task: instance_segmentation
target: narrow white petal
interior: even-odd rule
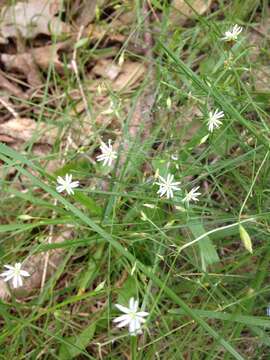
[[[135,328],[135,332],[137,333],[137,332],[141,327],[141,323],[138,318],[135,318],[134,324]]]
[[[124,320],[116,325],[116,327],[120,328],[125,326],[131,323],[129,322],[132,321],[130,318],[128,318]]]
[[[145,317],[149,315],[149,313],[144,311],[139,311],[141,312],[137,312],[137,315],[140,317]]]
[[[16,274],[13,278],[13,279],[12,283],[14,288],[18,288],[18,277]]]
[[[75,188],[79,186],[79,181],[74,181],[76,182],[73,182],[69,185],[73,188]]]
[[[21,276],[27,277],[31,276],[30,275],[27,271],[23,270],[20,271]]]
[[[133,308],[134,313],[135,312],[137,312],[138,308],[138,300],[135,300]]]
[[[14,274],[8,274],[10,275],[6,275],[5,278],[4,280],[3,278],[4,282],[7,282],[8,281],[14,277]]]
[[[122,315],[114,319],[113,318],[113,322],[121,322],[127,319],[130,319],[130,316],[127,314],[123,314],[125,315]]]
[[[161,198],[166,192],[166,189],[164,188],[160,188],[157,192],[158,195],[159,193]]]
[[[4,265],[4,267],[10,270],[14,270],[14,266],[8,265]]]
[[[65,177],[66,183],[71,183],[72,179],[72,175],[70,174],[71,175],[67,174],[66,175]]]
[[[129,332],[131,335],[135,335],[136,333],[135,328],[136,330],[136,323],[135,319],[132,319],[129,324]]]
[[[2,273],[0,275],[2,277],[11,276],[9,275],[13,276],[14,272],[14,270],[9,270],[5,271]]]
[[[65,183],[65,181],[62,177],[58,176],[57,178],[57,182],[60,184],[64,185]]]
[[[119,304],[115,304],[115,308],[116,307],[122,312],[127,314],[130,313],[130,309],[126,307]]]
[[[66,188],[66,190],[68,194],[69,195],[73,195],[74,193],[73,189],[69,186],[69,187]]]
[[[56,187],[57,192],[61,193],[62,192],[65,190],[65,186],[61,185],[60,185]]]
[[[134,297],[132,297],[131,299],[130,297],[129,303],[129,307],[132,312],[134,308]]]
[[[22,277],[18,275],[17,278],[18,282],[18,286],[21,287],[23,284]]]

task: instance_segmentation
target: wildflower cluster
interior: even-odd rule
[[[118,328],[128,326],[128,331],[131,336],[135,336],[142,333],[142,325],[144,324],[149,313],[144,311],[139,311],[139,302],[133,298],[130,298],[128,307],[118,304],[115,305],[117,309],[121,311],[123,315],[116,317],[113,321]],[[23,278],[32,276],[29,272],[23,269],[23,264],[19,262],[14,265],[3,265],[7,270],[0,274],[4,281],[7,282],[12,281],[12,285],[14,289],[18,288],[23,286]],[[158,181],[153,183],[159,186],[157,193],[160,197],[166,196],[167,199],[172,199],[174,196],[174,192],[181,190],[179,186],[181,183],[178,181],[174,181],[174,175],[169,173],[164,177],[158,174]],[[102,162],[102,166],[112,166],[113,162],[117,157],[117,153],[113,148],[111,139],[109,139],[107,144],[101,141],[100,152],[102,153],[96,157],[97,162]],[[79,181],[73,181],[71,174],[66,174],[64,177],[58,176],[57,181],[56,191],[60,193],[66,192],[69,195],[74,195],[74,189],[78,188],[80,185]],[[221,119],[224,117],[224,112],[217,109],[213,112],[209,111],[207,123],[209,132],[212,133],[216,129],[220,127],[222,123]],[[227,42],[231,42],[236,41],[243,28],[235,24],[230,30],[226,31],[222,39]],[[199,186],[198,186],[191,189],[185,196],[182,201],[188,205],[192,201],[197,202],[200,195]],[[172,159],[176,161],[178,159],[176,155],[172,155]],[[267,314],[269,317],[270,312],[269,307],[267,310]]]

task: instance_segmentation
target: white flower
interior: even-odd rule
[[[239,34],[242,32],[243,28],[237,25],[234,25],[231,29],[225,32],[224,37],[222,37],[222,40],[227,41],[236,41]]]
[[[165,193],[167,197],[167,199],[173,198],[174,194],[173,195],[173,191],[181,190],[180,189],[177,185],[181,184],[179,183],[181,182],[173,182],[174,178],[174,175],[170,174],[168,174],[166,179],[159,175],[159,178],[160,182],[155,182],[155,184],[159,185],[160,188],[159,189],[156,193],[160,195],[161,198]]]
[[[199,189],[199,186],[194,188],[189,192],[188,192],[184,199],[182,201],[187,203],[188,205],[190,201],[199,201],[198,196],[202,194],[201,193],[196,191]]]
[[[109,139],[108,144],[108,145],[103,142],[101,142],[100,151],[101,149],[102,154],[97,156],[97,161],[103,161],[103,166],[109,165],[110,166],[111,166],[114,159],[116,159],[117,155],[116,151],[113,150],[111,143],[111,139]]]
[[[211,110],[209,113],[208,126],[208,130],[211,132],[213,132],[214,128],[219,128],[219,126],[223,123],[218,119],[220,119],[224,117],[224,112],[222,111],[219,112],[219,111],[217,108],[214,113]]]
[[[14,288],[17,288],[22,286],[23,284],[22,277],[28,277],[31,275],[26,271],[21,269],[22,264],[20,263],[15,263],[15,266],[8,265],[4,265],[4,267],[8,269],[8,270],[0,274],[0,276],[5,278],[4,281],[6,282],[12,279],[12,284]]]
[[[79,181],[72,181],[72,175],[67,174],[66,173],[65,178],[63,178],[59,176],[57,178],[57,183],[59,184],[56,188],[56,190],[60,193],[64,191],[65,191],[69,194],[68,195],[72,194],[73,196],[74,192],[73,189],[78,187],[79,185]]]
[[[115,325],[119,328],[126,326],[128,326],[130,335],[135,336],[142,333],[141,326],[141,324],[145,323],[146,319],[143,318],[149,315],[149,313],[148,312],[140,311],[138,313],[138,300],[134,300],[133,296],[129,301],[129,307],[127,307],[117,304],[115,305],[121,312],[125,313],[112,321],[119,324]]]

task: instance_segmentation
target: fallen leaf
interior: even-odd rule
[[[264,49],[267,49],[269,45],[270,35],[270,19],[265,17],[264,21],[249,29],[247,33],[248,36],[247,41],[250,46],[250,62],[254,62],[258,61],[259,56],[265,57],[266,52],[264,52]],[[269,60],[269,55],[268,58]]]
[[[33,49],[29,49],[26,53],[12,55],[8,54],[2,54],[1,59],[7,71],[18,71],[22,73],[26,76],[28,83],[33,86],[39,86],[43,83],[40,75],[38,67],[45,71],[53,64],[57,72],[62,72],[63,68],[63,65],[59,59],[58,51],[61,49],[62,50],[68,46],[67,43],[61,43],[53,45],[46,46]]]
[[[14,141],[26,142],[31,140],[35,140],[35,142],[44,143],[48,144],[53,145],[56,139],[57,133],[57,128],[44,123],[38,123],[34,120],[29,118],[15,118],[1,124],[0,125],[0,136],[7,136],[14,139]]]
[[[137,86],[142,79],[146,71],[146,67],[142,63],[129,61],[125,61],[121,67],[115,64],[111,60],[103,59],[99,61],[91,71],[96,75],[101,76],[106,79],[107,77],[110,81],[107,85],[113,89],[113,90],[118,91],[129,90]]]
[[[252,77],[254,80],[254,87],[257,92],[262,92],[269,93],[270,72],[269,66],[262,66],[258,68],[253,70],[252,73]]]
[[[196,18],[197,14],[200,15],[204,14],[211,6],[213,0],[173,0],[171,7],[172,5],[172,7],[170,19],[173,24],[181,24],[181,25],[185,23],[187,19],[194,18]]]
[[[119,33],[119,28],[115,29],[111,27],[111,24],[103,24],[101,25],[93,23],[88,25],[84,32],[84,36],[87,36],[91,42],[97,42],[106,39],[106,41],[114,42],[118,42],[122,43],[126,40],[126,36],[122,34]],[[119,50],[117,47],[117,51],[116,54]],[[129,44],[126,46],[129,47]]]
[[[136,62],[126,61],[123,65],[121,71],[121,72],[115,81],[113,82],[112,87],[114,90],[119,91],[128,90],[132,89],[137,86],[140,81],[142,80],[144,75],[146,71],[146,67],[142,63]]]
[[[106,2],[106,0],[83,0],[77,10],[78,14],[78,16],[76,20],[77,25],[80,26],[86,26],[92,22],[96,16],[96,10],[97,6],[99,8],[103,6]]]
[[[2,21],[0,27],[1,35],[5,38],[22,36],[23,38],[30,39],[39,34],[43,34],[52,35],[50,34],[58,35],[69,31],[69,27],[67,23],[62,22],[57,14],[61,12],[61,0],[31,0],[27,2],[19,2],[15,5],[8,6],[3,8],[1,14]]]
[[[31,256],[26,260],[24,264],[23,269],[29,272],[31,276],[28,278],[24,278],[24,283],[23,287],[15,289],[9,284],[14,295],[19,298],[23,298],[29,296],[36,289],[40,288],[44,267],[47,252],[43,252]],[[47,270],[46,275],[46,279],[53,275],[63,258],[64,249],[59,249],[49,250],[49,258]],[[66,230],[60,234],[53,236],[51,243],[60,243],[71,239],[73,233],[72,230]],[[0,279],[0,299],[4,300],[8,300],[11,296],[10,292],[8,288],[7,283]]]
[[[121,67],[117,65],[110,60],[100,59],[102,60],[98,61],[92,70],[93,73],[95,74],[111,80],[115,80],[120,73],[121,71]]]

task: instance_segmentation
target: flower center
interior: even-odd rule
[[[136,312],[130,312],[130,314],[129,315],[132,320],[134,320],[136,317]]]
[[[19,276],[17,275],[21,275],[20,274],[21,267],[17,265],[15,265],[14,270],[14,275]]]

